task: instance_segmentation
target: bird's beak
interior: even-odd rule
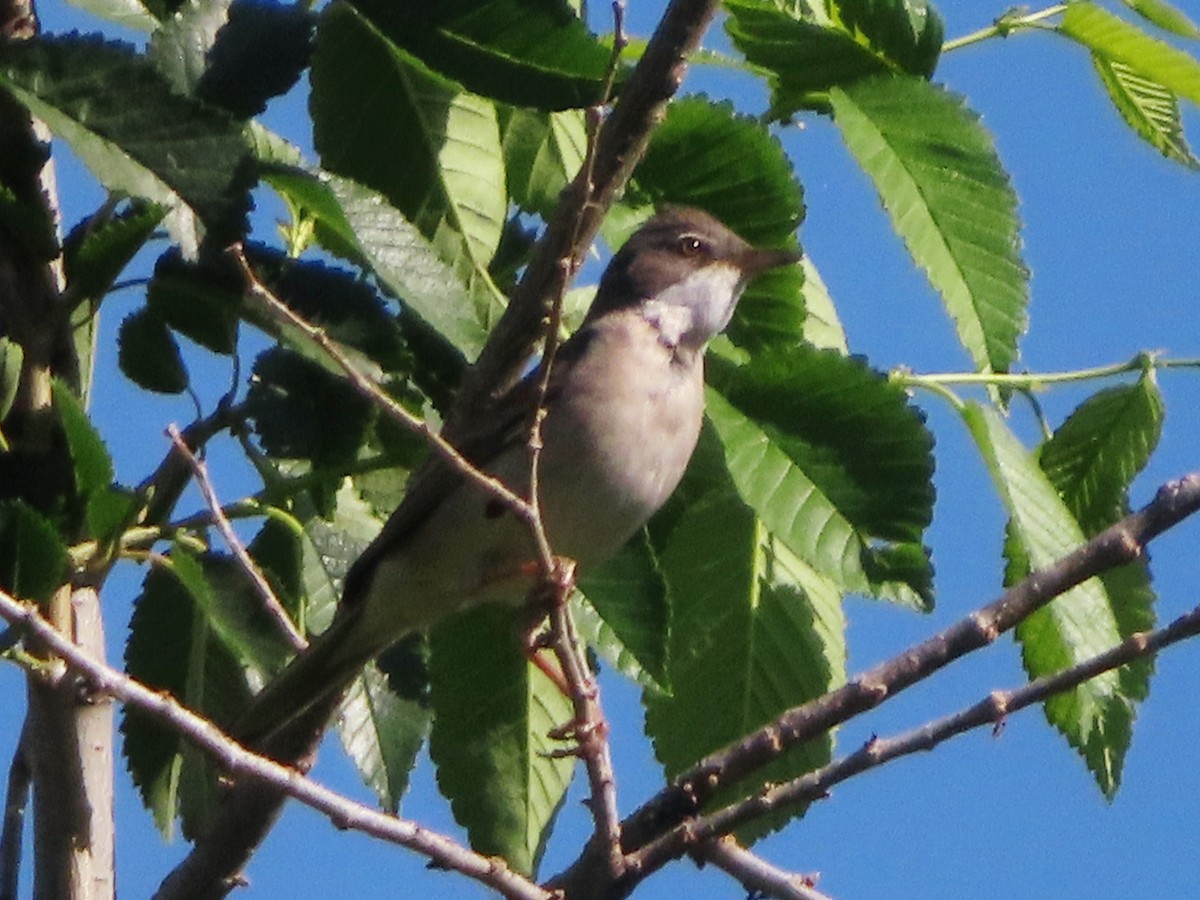
[[[788,249],[770,249],[750,248],[741,257],[738,262],[743,275],[742,282],[747,283],[763,272],[795,263],[801,259],[801,253]]]

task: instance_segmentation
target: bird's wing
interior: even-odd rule
[[[446,497],[461,484],[463,478],[439,457],[431,455],[409,478],[404,498],[372,542],[354,562],[347,574],[338,615],[350,615],[368,592],[372,573],[381,559],[399,551]],[[533,411],[538,399],[540,366],[518,383],[493,405],[474,427],[468,429],[455,443],[459,453],[474,466],[484,467],[506,450],[527,440]],[[590,329],[584,328],[563,344],[556,354],[546,394],[546,403],[552,403],[578,356],[586,349]]]

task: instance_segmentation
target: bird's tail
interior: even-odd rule
[[[358,621],[357,615],[336,616],[332,625],[319,635],[255,696],[230,729],[233,736],[246,747],[262,748],[276,732],[319,706],[327,707],[327,715],[331,714],[340,696],[350,684],[370,655],[349,651],[353,644],[347,637]]]

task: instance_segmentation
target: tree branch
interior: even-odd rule
[[[250,752],[229,738],[208,720],[188,710],[165,693],[156,692],[99,661],[63,637],[39,614],[34,604],[24,604],[0,590],[0,617],[34,635],[72,670],[81,674],[95,692],[115,698],[165,723],[199,747],[233,775],[264,783],[325,814],[339,829],[353,829],[408,848],[429,857],[436,866],[457,871],[517,900],[553,900],[552,894],[510,870],[502,860],[481,856],[434,832],[354,802],[321,785],[289,767]]]
[[[613,883],[623,876],[625,867],[620,838],[620,821],[607,724],[600,705],[598,684],[588,671],[586,657],[574,625],[568,601],[573,585],[573,573],[568,573],[561,580],[551,604],[549,644],[560,664],[573,705],[574,719],[571,728],[588,777],[590,791],[588,803],[594,822],[592,844],[606,861],[606,875]]]
[[[175,449],[189,465],[214,522],[230,550],[251,582],[267,614],[288,643],[297,652],[304,649],[308,643],[297,629],[260,569],[251,558],[226,517],[207,472],[207,467],[188,447],[177,426],[170,424],[167,432]]]
[[[872,738],[857,751],[812,772],[781,785],[769,786],[753,797],[685,823],[631,855],[630,865],[647,875],[690,850],[696,842],[723,835],[771,812],[823,798],[831,787],[865,771],[914,753],[931,750],[949,739],[979,727],[1000,724],[1006,716],[1078,686],[1100,674],[1145,657],[1153,656],[1164,648],[1200,634],[1200,605],[1161,629],[1136,633],[1113,647],[1071,667],[1008,691],[993,691],[970,707],[891,738]]]
[[[627,852],[639,849],[692,817],[719,790],[758,770],[790,749],[880,704],[957,659],[987,645],[1055,597],[1094,576],[1140,557],[1149,541],[1200,509],[1200,472],[1162,486],[1151,503],[1107,529],[1055,564],[1033,573],[989,605],[975,611],[943,631],[857,676],[840,688],[785,713],[766,726],[703,759],[631,814],[622,824],[622,843]],[[603,862],[591,851],[552,881],[574,898],[600,896],[589,888],[603,869]]]
[[[785,871],[769,863],[740,845],[729,835],[706,843],[696,852],[699,857],[725,871],[742,883],[753,896],[775,897],[779,900],[831,900],[813,887],[814,877]]]
[[[155,471],[138,485],[137,492],[146,498],[146,509],[140,524],[150,527],[159,526],[167,521],[188,481],[191,469],[183,454],[173,445]],[[184,444],[193,454],[217,434],[241,420],[241,409],[221,403],[211,415],[193,422],[183,429],[181,436]]]

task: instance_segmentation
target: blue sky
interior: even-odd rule
[[[983,731],[853,780],[814,807],[803,822],[761,844],[763,855],[794,870],[823,873],[819,887],[840,900],[875,898],[1179,898],[1200,896],[1200,871],[1190,862],[1200,841],[1200,771],[1192,762],[1200,732],[1193,696],[1200,679],[1200,646],[1185,645],[1162,656],[1149,700],[1141,708],[1121,791],[1109,805],[1079,761],[1033,709],[1012,717],[998,737]],[[1149,349],[1176,358],[1200,356],[1199,176],[1163,159],[1128,133],[1104,97],[1083,51],[1051,35],[1027,34],[954,52],[944,59],[936,79],[965,96],[991,132],[1021,198],[1026,258],[1033,272],[1030,330],[1022,345],[1022,365],[1032,371],[1080,368],[1121,361]],[[892,233],[866,178],[856,169],[828,121],[814,119],[780,134],[805,188],[808,216],[799,234],[834,296],[854,350],[883,370],[903,364],[919,372],[965,370],[967,363],[937,300]],[[937,610],[926,616],[854,599],[847,604],[851,671],[861,669],[950,623],[999,592],[1003,517],[994,490],[957,417],[941,401],[921,396],[937,441],[939,503],[929,538],[937,567]],[[251,897],[394,896],[485,897],[485,892],[451,875],[426,872],[422,859],[331,827],[324,819],[293,804],[249,870]],[[115,326],[138,302],[136,291],[115,296],[104,310],[94,414],[126,483],[138,481],[166,451],[165,424],[193,417],[188,401],[146,399],[115,371]],[[1004,639],[840,732],[839,747],[851,750],[868,737],[906,729],[1022,681],[1017,650]],[[1200,467],[1200,369],[1161,374],[1168,414],[1160,450],[1134,488],[1133,503],[1145,503],[1160,483]],[[122,780],[118,804],[119,890],[124,897],[148,896],[185,845],[163,845],[127,782]],[[601,686],[612,729],[622,808],[629,811],[662,780],[644,738],[635,690],[608,676]],[[1161,539],[1152,550],[1160,619],[1166,621],[1197,603],[1197,521]],[[745,891],[720,873],[683,864],[645,884],[638,897],[741,898]],[[458,834],[424,764],[403,812],[427,825]],[[104,598],[115,656],[142,572],[129,566],[111,582]],[[71,223],[95,206],[101,195],[80,168],[64,158],[59,173],[66,222]],[[958,0],[941,4],[950,38],[983,27],[1006,8],[1004,1]],[[569,861],[589,826],[583,808],[571,801],[545,864],[548,872]],[[326,747],[316,777],[366,800],[366,792],[333,746]],[[47,31],[93,28],[91,20],[53,0],[39,7]],[[738,81],[700,73],[684,86],[762,103]],[[212,464],[220,494],[230,500],[248,489],[237,468],[219,453]],[[1056,423],[1098,385],[1049,392],[1041,398]],[[0,707],[0,762],[9,760],[22,709],[8,698]],[[628,27],[643,35],[661,3],[633,2]],[[302,93],[273,109],[275,128],[294,128]],[[20,697],[20,673],[7,665],[0,668],[0,698]],[[214,364],[198,350],[188,361],[199,371]],[[1015,427],[1028,437],[1034,432],[1019,410]],[[1196,0],[1179,0],[1180,7],[1200,18]],[[256,225],[266,233],[274,212],[267,210]],[[1189,109],[1188,122],[1199,141],[1200,123]]]

